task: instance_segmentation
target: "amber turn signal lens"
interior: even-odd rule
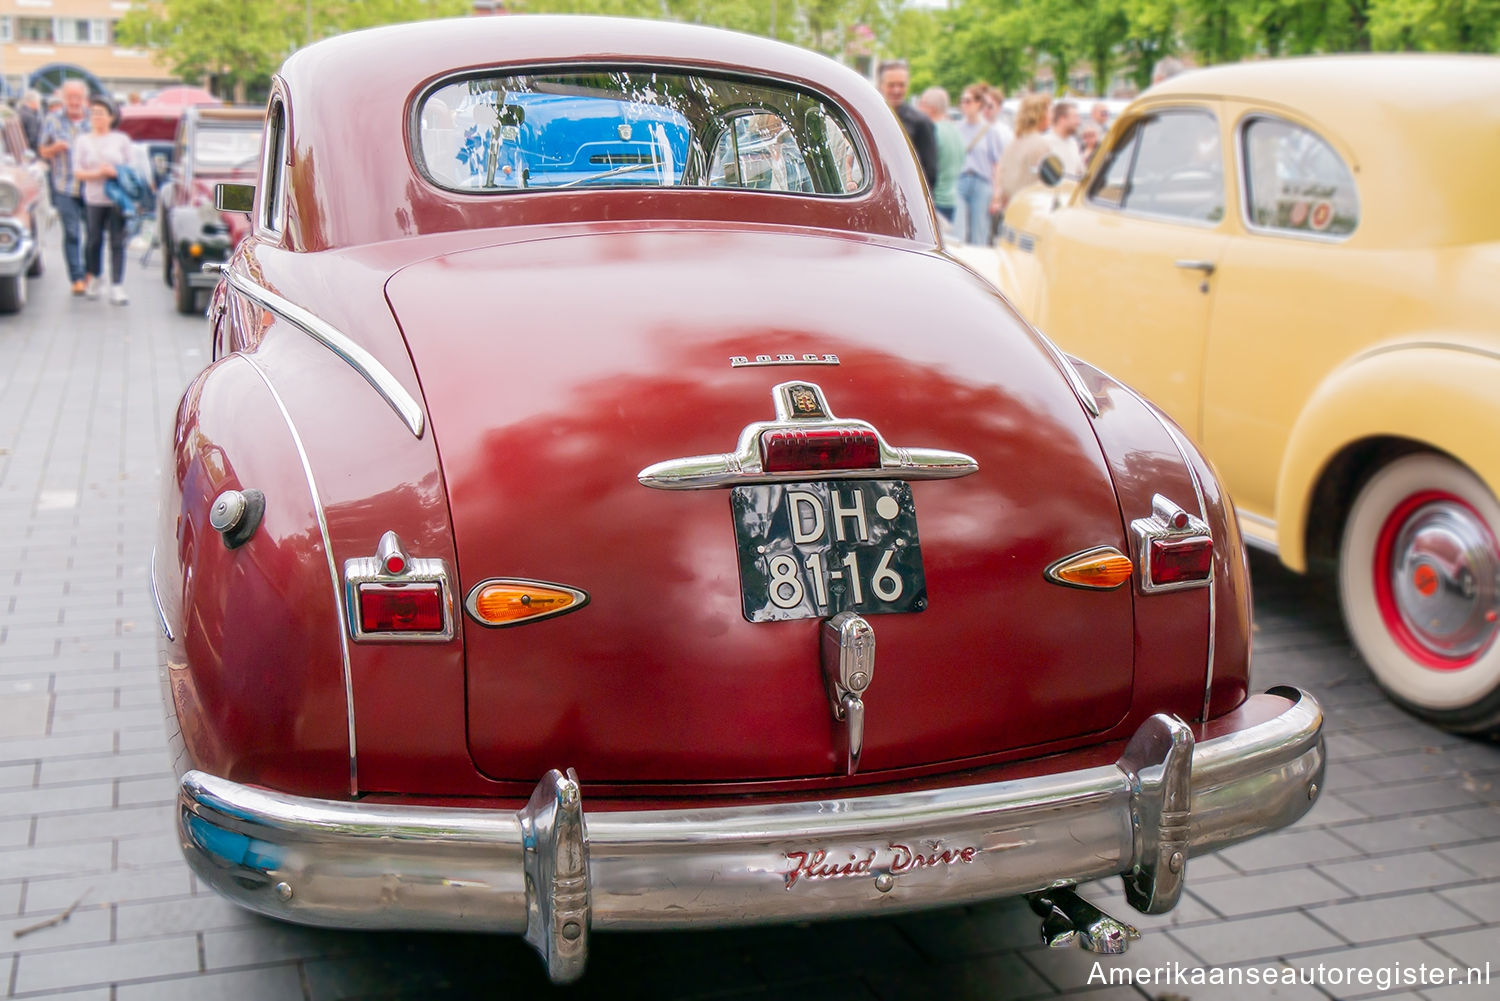
[[[1072,555],[1046,569],[1046,576],[1055,582],[1081,588],[1096,589],[1113,589],[1129,581],[1134,570],[1133,561],[1113,548],[1100,548]]]
[[[490,626],[504,626],[562,613],[580,607],[588,601],[585,592],[563,586],[532,581],[512,580],[496,580],[482,583],[473,590],[467,603],[468,611],[479,621]]]

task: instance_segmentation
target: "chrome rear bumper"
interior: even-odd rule
[[[1015,895],[1122,873],[1130,902],[1139,910],[1160,913],[1177,903],[1188,858],[1288,825],[1304,814],[1317,797],[1323,774],[1322,713],[1315,699],[1293,688],[1279,688],[1264,696],[1290,700],[1276,716],[1242,730],[1194,744],[1190,728],[1170,716],[1155,715],[1139,729],[1117,764],[1043,776],[918,792],[746,806],[585,813],[573,774],[550,771],[521,811],[414,807],[304,799],[246,786],[192,770],[180,780],[178,823],[185,855],[201,879],[242,906],[285,920],[352,928],[491,930],[526,934],[560,982],[581,975],[590,929],[693,928],[894,912]]]

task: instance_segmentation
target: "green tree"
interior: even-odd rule
[[[1369,23],[1371,47],[1379,50],[1490,52],[1500,49],[1500,4],[1492,0],[1376,0],[1371,5]]]
[[[471,8],[467,0],[347,0],[314,3],[310,0],[239,0],[227,4],[219,0],[153,0],[133,7],[117,24],[117,36],[123,44],[156,50],[174,75],[191,82],[209,82],[218,94],[243,102],[249,87],[264,85],[287,55],[311,39],[373,25],[464,13]]]
[[[1178,0],[1124,0],[1124,8],[1129,25],[1124,40],[1124,49],[1132,66],[1131,77],[1138,90],[1149,86],[1155,65],[1159,60],[1176,54],[1179,48],[1177,27],[1178,13]]]

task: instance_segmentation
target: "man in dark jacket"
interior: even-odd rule
[[[28,145],[34,152],[39,146],[43,115],[41,97],[36,90],[32,89],[25,92],[17,108],[19,119]]]
[[[906,99],[909,85],[909,70],[905,60],[890,60],[879,65],[878,85],[887,102],[902,123],[909,137],[930,190],[935,187],[938,169],[938,152],[935,131],[932,121]]]

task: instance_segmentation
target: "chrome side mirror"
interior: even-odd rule
[[[214,189],[214,207],[221,212],[234,212],[248,214],[252,212],[256,185],[239,183],[217,183]]]
[[[1041,161],[1038,167],[1038,175],[1042,183],[1050,187],[1055,187],[1064,179],[1064,169],[1060,158],[1054,154],[1050,154]]]

